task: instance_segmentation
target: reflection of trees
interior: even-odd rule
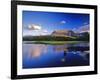
[[[67,53],[68,52],[64,51],[64,55],[62,59],[60,60],[64,62],[65,62]]]
[[[42,44],[36,44],[38,45],[33,44],[31,48],[29,50],[29,56],[33,58],[34,56],[36,58],[47,52],[47,46]]]
[[[87,60],[89,57],[89,46],[88,48],[86,44],[86,47],[82,46],[84,47],[80,47],[81,45],[80,46],[72,45],[57,45],[53,47],[53,50],[57,53],[61,52],[62,54],[63,52],[63,59],[62,57],[61,61],[65,62],[67,54],[72,53],[70,54],[75,54],[80,56],[85,60]]]

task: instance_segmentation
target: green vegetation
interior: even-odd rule
[[[89,35],[82,36],[78,37],[64,36],[55,36],[48,35],[44,36],[25,36],[23,37],[23,41],[89,41]]]
[[[76,40],[83,41],[81,40],[85,41],[89,41],[89,33],[87,32],[85,32],[81,34],[83,35],[76,38],[78,39]]]
[[[74,39],[73,37],[60,36],[53,36],[50,35],[46,36],[29,36],[23,37],[23,40],[26,41],[64,41]]]
[[[31,43],[38,44],[45,44],[56,45],[60,45],[68,43],[69,44],[70,43],[71,44],[75,44],[80,42],[82,41],[25,41],[25,43],[29,44],[29,43],[33,44]]]

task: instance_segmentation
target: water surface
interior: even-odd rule
[[[89,43],[87,42],[77,42],[73,44],[74,43],[68,43],[60,45],[56,45],[44,44],[33,44],[29,43],[29,44],[23,42],[23,57],[22,55],[23,61],[23,68],[27,69],[30,68],[39,68],[54,67],[63,67],[67,66],[65,67],[70,66],[84,66],[89,65]]]

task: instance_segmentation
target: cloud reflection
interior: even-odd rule
[[[37,58],[46,53],[47,51],[47,46],[42,44],[38,44],[34,46],[33,44],[32,46],[29,50],[29,54],[30,52],[29,56],[32,58]]]

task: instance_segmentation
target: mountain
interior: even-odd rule
[[[56,30],[54,31],[53,31],[51,35],[54,36],[75,36],[75,33],[71,30]]]

